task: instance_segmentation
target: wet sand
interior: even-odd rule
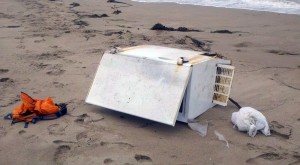
[[[0,5],[0,115],[0,156],[1,164],[115,164],[119,165],[140,164],[194,164],[300,164],[300,116],[299,112],[300,100],[300,16],[262,12],[173,4],[169,3],[159,4],[137,3],[129,1],[119,1],[123,3],[109,3],[95,0],[83,1],[59,0],[1,0]],[[231,60],[236,69],[231,96],[243,106],[251,106],[261,111],[267,118],[272,130],[272,136],[268,137],[260,134],[253,138],[232,128],[230,120],[232,112],[238,111],[232,103],[226,107],[216,106],[196,119],[209,123],[207,136],[203,138],[189,129],[185,123],[176,122],[176,127],[172,127],[90,105],[83,103],[87,94],[103,52],[115,46],[124,47],[133,46],[142,44],[151,44],[191,50],[216,52]],[[60,119],[48,121],[41,121],[36,124],[30,124],[26,130],[22,122],[11,126],[9,121],[3,120],[4,115],[11,112],[20,102],[19,94],[23,91],[34,97],[43,99],[50,95],[57,103],[63,102],[68,104],[68,114]],[[169,31],[149,30],[157,23],[176,30]],[[214,135],[215,130],[223,134],[229,142],[229,148]],[[181,27],[199,31],[177,31]]]

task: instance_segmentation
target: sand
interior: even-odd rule
[[[159,165],[178,164],[300,164],[300,116],[299,112],[300,102],[300,16],[263,12],[172,4],[168,3],[160,4],[139,3],[128,1],[121,3],[109,3],[97,0],[77,1],[79,7],[70,0],[1,0],[0,5],[0,115],[0,164],[115,164],[119,165],[140,164],[155,164]],[[150,44],[201,51],[203,49],[218,53],[232,60],[236,70],[231,96],[243,106],[250,106],[259,110],[268,118],[272,131],[272,136],[268,137],[260,134],[252,138],[243,133],[233,129],[230,121],[231,113],[238,110],[232,103],[226,107],[216,106],[196,119],[202,122],[208,122],[208,134],[204,138],[188,128],[187,124],[178,122],[173,127],[127,115],[91,105],[84,102],[99,62],[104,51],[116,46],[122,47],[133,46],[141,44]],[[9,121],[3,119],[4,115],[11,112],[20,102],[19,94],[23,91],[36,98],[43,99],[50,95],[57,103],[68,103],[68,114],[56,120],[38,122],[25,129],[23,122],[11,126]],[[168,27],[178,28],[182,26],[202,32],[154,31],[149,29],[158,22]],[[219,141],[213,131],[221,132],[229,143],[229,149],[224,141]],[[210,33],[217,30],[227,30],[233,33]],[[194,43],[191,38],[203,42],[202,47]]]

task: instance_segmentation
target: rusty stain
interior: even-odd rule
[[[193,57],[189,59],[189,63],[193,65],[197,64],[201,62],[207,61],[213,59],[213,58],[205,56],[198,54],[200,55],[193,56]]]
[[[179,70],[182,66],[183,65],[176,65],[176,71],[174,72],[178,72]]]
[[[144,47],[148,46],[146,45],[140,45],[138,46],[137,46],[125,48],[120,49],[121,52],[132,50]]]

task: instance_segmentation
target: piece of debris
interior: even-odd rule
[[[1,73],[5,73],[9,72],[9,69],[0,69],[0,75]]]
[[[106,14],[102,14],[100,15],[96,14],[93,14],[89,15],[82,15],[81,17],[93,18],[97,18],[110,17]]]
[[[227,140],[226,139],[223,134],[219,133],[216,129],[214,132],[218,139],[218,140],[226,142],[226,145],[229,149],[229,144]]]
[[[138,154],[136,154],[135,157],[136,161],[141,162],[148,161],[152,161],[152,160],[149,156]]]
[[[204,124],[200,124],[199,122],[195,121],[189,121],[188,124],[189,127],[193,130],[199,133],[201,135],[199,136],[205,137],[207,134],[208,123],[207,122]]]
[[[206,50],[206,48],[204,48],[205,45],[207,45],[203,42],[189,36],[187,36],[185,37],[191,39],[191,40],[195,45],[203,50]]]
[[[211,31],[211,33],[220,33],[229,34],[233,34],[234,32],[227,30],[218,30],[214,31]]]
[[[201,32],[203,31],[193,29],[189,29],[185,27],[180,27],[176,29],[171,27],[167,27],[161,24],[162,23],[158,23],[154,25],[151,29],[151,30],[155,30],[168,31],[173,31],[188,32]]]
[[[11,79],[9,78],[2,78],[1,77],[0,82],[5,82]]]
[[[115,3],[124,4],[129,6],[133,6],[132,5],[127,3],[114,0],[107,0],[107,3]]]
[[[155,24],[151,29],[152,30],[160,30],[169,31],[173,31],[176,29],[168,27],[167,27],[159,23]]]
[[[77,19],[73,21],[75,25],[79,25],[81,27],[88,26],[89,24],[87,22],[80,20]]]
[[[299,53],[291,52],[280,50],[269,50],[266,52],[279,55],[293,55],[291,56],[295,55],[299,55]]]
[[[117,15],[123,12],[119,10],[115,10],[112,14],[116,14]]]
[[[70,8],[71,6],[72,8],[80,6],[80,4],[75,2],[74,2],[70,4]]]
[[[185,32],[204,32],[200,30],[191,29],[184,27],[179,27],[179,29],[178,27],[176,31]]]
[[[189,47],[193,49],[193,50],[197,50],[200,49],[204,51],[210,51],[210,46],[209,42],[206,41],[206,42],[201,41],[189,36],[185,36],[185,37],[181,39],[176,41],[175,43],[178,44],[184,45],[184,44],[189,46]],[[194,48],[191,47],[196,47]]]
[[[222,59],[228,59],[226,57],[221,54],[217,53],[212,53],[206,52],[202,55],[213,57],[216,57]]]
[[[22,26],[19,25],[9,25],[11,26],[6,26],[6,28],[18,28]]]

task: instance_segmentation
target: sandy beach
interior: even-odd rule
[[[0,164],[32,164],[106,164],[127,165],[144,164],[167,165],[231,164],[286,164],[293,165],[300,164],[300,59],[300,16],[256,11],[195,6],[170,3],[140,3],[124,0],[112,3],[96,0],[81,1],[63,0],[1,0],[0,7]],[[227,107],[215,106],[196,119],[202,122],[208,122],[208,132],[205,138],[188,128],[186,123],[177,122],[173,127],[94,106],[84,103],[103,52],[115,46],[120,47],[136,46],[142,44],[155,45],[192,50],[216,52],[232,60],[232,64],[236,67],[231,96],[243,106],[251,106],[261,111],[267,118],[271,128],[272,135],[268,137],[259,134],[253,138],[232,128],[231,114],[238,109],[230,102]],[[21,90],[36,98],[44,99],[48,96],[52,97],[56,103],[68,103],[68,114],[56,120],[41,121],[36,124],[31,124],[25,130],[23,122],[13,125],[3,117],[21,103],[20,98]],[[157,23],[174,28],[184,27],[198,31],[187,32],[150,30]],[[229,142],[229,148],[213,134],[215,130],[223,134]],[[219,30],[227,30],[226,33],[212,33]],[[200,46],[195,40],[201,42]]]

